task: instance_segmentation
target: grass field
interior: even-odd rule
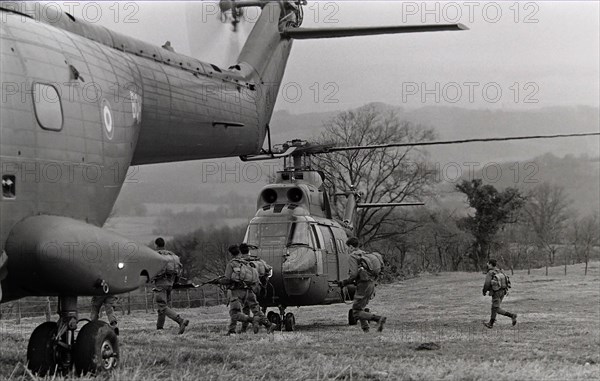
[[[287,309],[296,315],[297,331],[238,335],[231,337],[224,336],[228,319],[226,306],[181,310],[182,315],[192,320],[187,333],[177,336],[175,323],[168,322],[164,332],[154,331],[156,315],[137,312],[121,318],[121,366],[116,372],[102,380],[248,380],[256,379],[315,380],[335,379],[344,380],[600,380],[600,271],[598,262],[591,264],[588,276],[584,277],[582,265],[569,266],[569,275],[564,277],[562,267],[551,268],[549,276],[544,276],[544,269],[533,270],[531,276],[522,270],[511,277],[513,289],[503,303],[503,308],[519,314],[519,323],[513,329],[508,318],[501,316],[493,330],[485,329],[481,323],[489,318],[491,298],[480,295],[484,275],[475,273],[446,273],[438,275],[426,275],[396,284],[379,286],[370,306],[373,311],[388,316],[388,322],[383,332],[363,334],[358,327],[346,325],[348,305],[338,305]],[[28,336],[43,318],[25,319],[19,327],[12,321],[0,322],[1,336],[0,379],[33,379],[24,368]],[[440,350],[416,351],[417,345],[433,341],[441,346]]]

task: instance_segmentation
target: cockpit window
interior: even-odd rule
[[[290,223],[263,223],[261,224],[250,224],[246,234],[246,241],[249,245],[253,245],[262,248],[268,246],[285,246],[288,237],[289,227]]]
[[[287,244],[288,246],[299,245],[307,246],[312,247],[313,245],[310,236],[309,223],[293,223],[290,232],[289,240]]]

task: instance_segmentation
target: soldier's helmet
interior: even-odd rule
[[[350,237],[346,242],[347,245],[354,247],[358,247],[359,243],[358,239],[355,237]]]
[[[161,237],[157,237],[155,241],[155,246],[156,244],[157,248],[164,248],[165,244],[165,242],[163,238]]]
[[[240,250],[238,246],[239,245],[230,245],[228,249],[228,250],[232,256],[236,256],[240,254]]]

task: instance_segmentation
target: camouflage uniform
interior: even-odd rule
[[[94,321],[99,319],[100,310],[104,304],[105,310],[109,324],[113,327],[117,327],[117,320],[116,316],[114,312],[114,305],[118,299],[113,295],[104,295],[102,296],[93,296],[91,302],[91,309],[90,320]]]
[[[385,317],[376,315],[364,310],[368,304],[369,300],[373,298],[375,293],[375,285],[376,277],[371,274],[360,265],[359,260],[359,255],[364,254],[364,251],[354,247],[350,255],[349,266],[349,278],[340,282],[340,286],[344,286],[355,283],[356,287],[352,308],[354,318],[359,321],[364,332],[369,332],[369,322],[372,321],[378,322],[378,331],[383,330],[383,325],[386,321]]]
[[[246,324],[251,323],[253,324],[254,333],[258,333],[259,327],[261,324],[268,328],[270,333],[272,330],[271,324],[260,309],[256,296],[253,289],[257,285],[245,285],[232,280],[233,267],[239,266],[235,263],[243,258],[236,256],[227,264],[224,277],[219,280],[220,284],[225,285],[229,287],[228,295],[229,305],[230,323],[228,327],[228,334],[236,334],[236,326],[238,321]],[[241,310],[246,307],[248,311],[252,312],[253,318]]]
[[[245,303],[243,306],[242,310],[243,314],[244,314],[250,317],[251,308],[250,307],[249,303]],[[244,322],[242,322],[241,331],[242,333],[246,332],[249,324],[248,320]],[[249,260],[252,258],[251,257],[248,251],[247,253],[241,253],[240,255],[241,259],[245,260]],[[259,292],[260,288],[259,287],[261,286],[258,286],[253,289],[255,295]]]
[[[170,308],[171,304],[171,293],[177,276],[166,274],[164,271],[160,273],[153,279],[154,285],[153,291],[158,314],[157,323],[157,330],[162,330],[167,316],[180,326],[179,333],[180,334],[184,333],[185,329],[189,323],[189,320],[181,318],[177,313]],[[163,249],[157,251],[162,255],[169,256],[175,256],[175,254],[167,250],[161,250]]]
[[[492,288],[492,279],[493,275],[501,271],[496,267],[488,264],[488,272],[487,272],[482,292],[484,296],[489,292],[492,297],[492,301],[490,321],[483,324],[488,328],[492,328],[494,323],[495,323],[497,314],[503,315],[512,318],[512,324],[515,325],[517,321],[517,314],[512,313],[504,310],[500,308],[500,304],[507,293],[507,289],[500,289],[495,292]]]

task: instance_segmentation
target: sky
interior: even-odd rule
[[[479,2],[314,1],[305,6],[304,27],[325,27],[391,25],[445,24],[459,22],[469,27],[469,31],[425,33],[323,40],[295,41],[276,108],[294,113],[350,109],[371,102],[381,102],[412,108],[435,106],[521,110],[555,106],[600,105],[600,37],[600,1]],[[238,51],[258,14],[257,10],[248,10],[237,34],[232,32],[231,24],[221,23],[215,2],[98,2],[94,3],[56,2],[66,10],[70,6],[73,15],[160,46],[168,39],[177,51],[222,66],[233,64]]]

